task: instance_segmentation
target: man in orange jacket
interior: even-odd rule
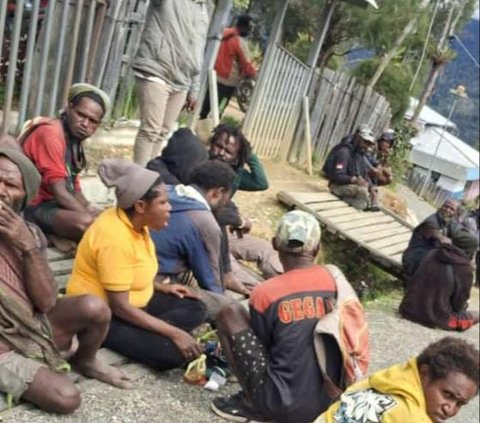
[[[252,30],[252,17],[248,15],[240,15],[237,19],[235,27],[226,28],[224,32],[222,40],[217,57],[215,68],[217,75],[217,80],[218,98],[220,109],[220,115],[225,110],[231,98],[234,94],[241,80],[246,77],[253,78],[256,76],[256,69],[252,62],[247,39]],[[204,119],[208,116],[211,107],[210,102],[209,93],[207,93],[201,112],[200,118]]]

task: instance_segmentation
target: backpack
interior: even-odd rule
[[[339,144],[335,145],[328,154],[324,164],[322,168],[322,171],[326,178],[330,180],[333,175],[335,170],[335,163],[338,151],[343,148],[347,148],[351,149],[352,147],[351,141],[353,137],[347,136],[342,139]]]
[[[29,135],[36,129],[40,126],[50,124],[56,120],[53,118],[39,116],[25,122],[18,137],[17,136],[17,141],[22,148]]]
[[[317,322],[314,332],[314,343],[317,359],[324,381],[327,394],[333,399],[337,399],[347,387],[365,377],[367,373],[370,357],[368,328],[363,308],[355,292],[339,268],[332,265],[325,266],[335,281],[337,289],[337,301],[333,310]],[[339,383],[335,384],[328,375],[326,371],[328,358],[326,352],[324,341],[325,336],[333,337],[342,355],[343,361],[343,366]]]

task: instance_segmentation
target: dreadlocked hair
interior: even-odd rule
[[[237,168],[242,168],[247,162],[252,150],[250,143],[245,136],[237,126],[230,125],[226,124],[221,124],[216,127],[213,131],[211,140],[211,144],[217,141],[223,134],[227,134],[229,138],[232,137],[238,142],[239,146],[238,157],[238,161]]]

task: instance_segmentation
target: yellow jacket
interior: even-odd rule
[[[333,404],[326,412],[316,419],[314,423],[406,423],[410,422],[421,423],[432,423],[426,412],[426,403],[415,358],[405,363],[397,365],[378,372],[366,379],[352,386],[341,396],[340,400]]]

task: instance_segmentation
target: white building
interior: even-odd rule
[[[447,129],[455,131],[457,128],[456,124],[430,107],[425,105],[421,111],[417,121],[418,125],[423,129],[432,126],[441,128],[446,127]],[[419,100],[412,97],[410,97],[409,107],[406,112],[404,116],[406,120],[411,120],[418,105]]]
[[[432,172],[432,178],[438,187],[450,193],[453,198],[470,200],[476,198],[479,194],[479,169],[480,163],[479,152],[442,128],[434,126],[427,126],[416,137],[411,140],[412,146],[410,160],[415,167],[416,173],[427,174],[429,168]]]

